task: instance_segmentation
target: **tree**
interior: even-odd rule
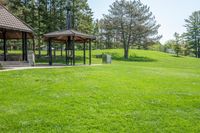
[[[185,32],[185,38],[186,36],[187,40],[191,47],[190,48],[194,51],[194,55],[195,54],[197,58],[200,58],[200,11],[195,11],[195,13],[194,11],[190,17],[189,15],[189,18],[185,20],[186,24],[185,26],[187,30],[186,34]]]
[[[120,41],[122,42],[124,50],[124,59],[128,59],[130,45],[137,44],[143,44],[147,42],[155,41],[159,40],[162,36],[157,35],[159,26],[161,25],[156,24],[155,18],[149,8],[149,7],[143,4],[139,1],[133,0],[134,1],[119,0],[121,1],[116,0],[110,7],[108,15],[104,15],[104,21],[106,26],[112,29],[108,29],[117,33],[120,37]]]
[[[175,40],[175,45],[174,43],[173,48],[175,52],[177,57],[178,57],[180,52],[181,52],[181,47],[179,43],[180,43],[180,35],[177,33],[174,34]]]
[[[87,0],[67,0],[72,2],[72,28],[78,30],[82,32],[88,33],[92,33],[93,29],[93,18],[92,20],[93,13],[90,7],[89,6],[89,5]]]
[[[101,19],[100,21],[100,25],[101,33],[100,33],[102,37],[101,38],[104,43],[104,48],[108,49],[112,48],[112,46],[114,43],[114,41],[113,41],[115,37],[114,34],[115,36],[114,31],[114,29],[112,27],[106,19]]]

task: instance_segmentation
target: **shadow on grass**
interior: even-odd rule
[[[123,61],[132,62],[153,62],[157,61],[157,60],[147,57],[142,56],[138,56],[135,54],[130,55],[129,58],[130,59],[124,59],[124,57],[117,53],[104,53],[106,54],[110,54],[111,55],[113,60]]]
[[[66,64],[66,57],[64,56],[58,56],[54,57],[53,55],[52,59],[53,57],[52,61],[53,59],[53,63],[57,63]],[[47,56],[39,56],[41,57],[37,56],[36,57],[36,62],[39,63],[48,63],[49,61],[49,57]],[[83,57],[79,56],[76,56],[76,62],[79,63],[83,62]]]
[[[172,55],[172,57],[179,58],[183,58],[183,56]]]

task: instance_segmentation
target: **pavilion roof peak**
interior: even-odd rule
[[[33,32],[32,28],[26,24],[18,18],[15,16],[10,12],[2,5],[0,3],[0,29],[5,29],[9,30],[20,31],[24,32],[31,33]]]

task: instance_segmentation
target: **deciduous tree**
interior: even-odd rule
[[[124,51],[124,58],[128,60],[129,50],[130,46],[136,44],[143,44],[148,42],[155,41],[159,40],[162,37],[158,35],[158,28],[161,26],[156,23],[156,22],[155,18],[150,10],[150,8],[139,1],[133,0],[128,1],[124,0],[117,0],[111,5],[109,10],[109,14],[105,15],[104,16],[104,21],[106,26],[110,28],[109,31],[113,32],[113,31],[118,34],[123,45]]]

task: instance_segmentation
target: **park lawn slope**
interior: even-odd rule
[[[138,50],[130,50],[130,60],[122,60],[123,50],[108,50],[102,51],[98,50],[93,52],[93,63],[100,63],[100,60],[94,58],[96,54],[107,53],[112,54],[114,59],[113,64],[109,65],[104,65],[92,67],[76,67],[56,69],[41,69],[17,71],[5,72],[0,72],[0,131],[5,132],[59,132],[63,131],[68,132],[92,132],[90,133],[99,132],[165,132],[200,132],[200,60],[188,57],[175,57],[171,55],[159,52]]]

